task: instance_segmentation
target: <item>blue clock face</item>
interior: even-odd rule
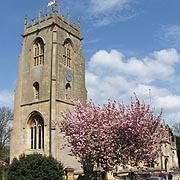
[[[66,75],[66,80],[69,82],[73,81],[72,80],[72,74],[70,70],[67,70],[66,73],[65,77]]]

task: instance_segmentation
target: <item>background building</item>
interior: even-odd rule
[[[171,130],[167,124],[166,127],[166,131],[167,141],[162,142],[160,145],[160,151],[159,156],[157,161],[158,163],[158,164],[154,166],[156,167],[154,168],[159,169],[167,171],[171,171],[179,169],[178,157],[177,154],[176,137],[174,136],[173,135]]]
[[[156,163],[155,163],[150,166],[146,166],[142,164],[138,164],[141,166],[137,167],[125,166],[117,165],[116,168],[116,172],[119,176],[128,175],[129,170],[136,172],[136,174],[149,173],[153,175],[159,175],[159,172],[176,172],[179,170],[179,166],[177,153],[176,138],[177,137],[173,136],[172,132],[168,125],[164,125],[164,126],[166,130],[166,141],[162,141],[162,142],[159,146],[158,158],[156,159]]]

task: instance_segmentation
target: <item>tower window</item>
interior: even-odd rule
[[[66,99],[69,100],[71,99],[71,86],[68,82],[66,85]]]
[[[28,138],[30,149],[44,149],[44,123],[42,117],[40,115],[36,115],[32,117],[28,122],[28,129],[27,127]]]
[[[43,65],[44,63],[44,43],[42,39],[41,38],[37,38],[34,44],[33,51],[34,49],[34,66],[36,66]]]
[[[39,83],[37,82],[36,81],[33,85],[33,92],[34,100],[38,100],[39,98]]]
[[[62,63],[66,66],[69,67],[71,67],[72,53],[72,46],[70,40],[66,40],[64,44],[64,48],[63,61]]]

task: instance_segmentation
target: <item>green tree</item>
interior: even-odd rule
[[[47,157],[40,154],[33,154],[25,156],[25,155],[20,156],[19,160],[15,158],[9,167],[8,172],[8,180],[62,180],[63,174],[64,174],[63,165],[52,157],[51,156]]]

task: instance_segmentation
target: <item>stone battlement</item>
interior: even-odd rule
[[[44,14],[43,15],[41,10],[39,10],[39,14],[38,17],[34,18],[30,20],[29,21],[27,16],[25,16],[24,27],[24,36],[32,32],[33,31],[39,30],[43,28],[45,26],[47,26],[47,22],[50,25],[55,24],[58,26],[65,28],[67,31],[73,34],[78,37],[80,37],[80,18],[78,18],[78,22],[76,23],[73,22],[72,24],[70,21],[70,11],[68,11],[67,16],[65,19],[64,15],[58,13],[57,3],[56,2],[53,6],[52,4],[52,8],[51,12],[49,12]]]

